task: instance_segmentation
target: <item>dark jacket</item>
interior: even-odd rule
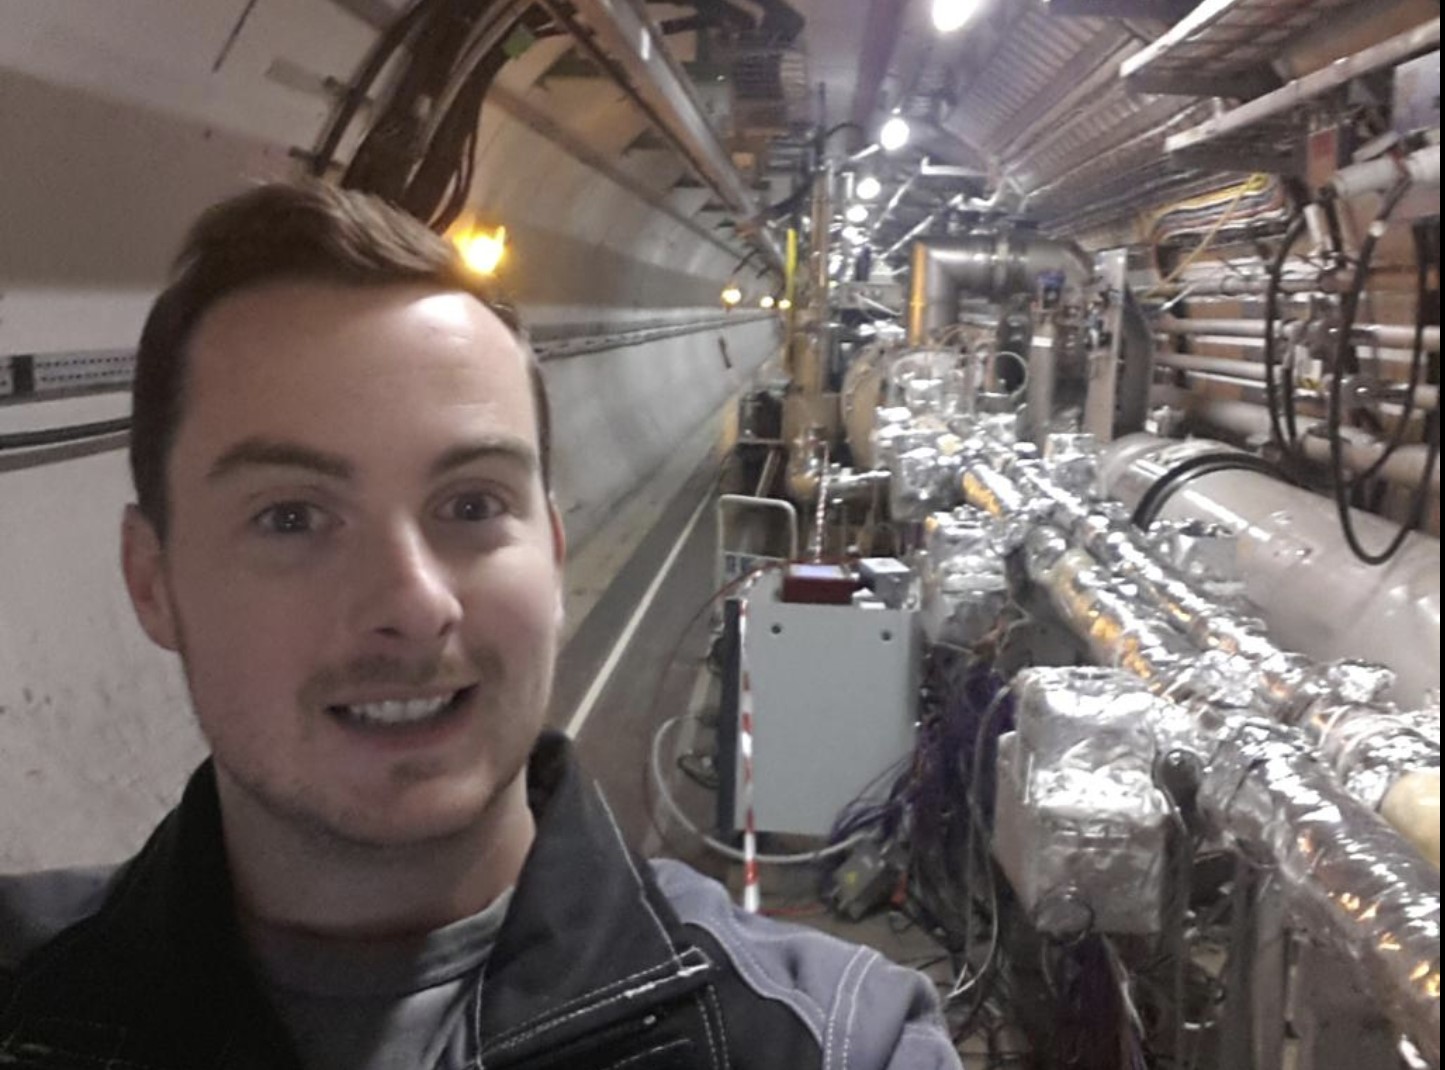
[[[747,1070],[943,1070],[959,1064],[937,1018],[935,993],[921,976],[888,963],[873,951],[737,911],[720,885],[675,862],[642,863],[625,846],[604,798],[580,772],[563,737],[547,733],[532,756],[528,780],[538,833],[475,998],[474,1025],[480,1068],[651,1070],[688,1067]],[[234,918],[213,770],[209,762],[194,775],[179,806],[161,823],[140,854],[104,880],[57,873],[0,879],[0,924],[15,945],[25,924],[34,947],[16,969],[4,970],[5,939],[0,938],[0,1067],[43,1070],[300,1070],[296,1055],[247,962]],[[17,904],[28,901],[50,911],[53,931],[69,909],[81,918],[55,933]]]

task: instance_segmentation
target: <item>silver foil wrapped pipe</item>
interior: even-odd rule
[[[1199,798],[1206,817],[1273,863],[1288,894],[1317,932],[1358,963],[1387,1016],[1408,1036],[1432,1067],[1440,1067],[1440,874],[1379,817],[1351,796],[1320,762],[1296,732],[1271,722],[1247,721],[1225,735],[1211,755]]]
[[[1225,691],[1205,696],[1211,683],[1228,686],[1227,663],[1214,653],[1184,702],[1159,696],[1134,674],[1094,667],[1027,669],[1014,680],[1019,706],[1019,739],[1000,747],[999,782],[1018,777],[1024,753],[1035,793],[1023,807],[1003,808],[1020,830],[1033,833],[1033,850],[1026,855],[1000,847],[1005,868],[1041,906],[1062,890],[1081,896],[1098,919],[1122,918],[1123,932],[1154,919],[1162,893],[1146,856],[1153,832],[1157,789],[1138,773],[1160,755],[1183,750],[1197,755],[1204,770],[1197,803],[1210,828],[1273,869],[1307,931],[1357,964],[1383,1010],[1435,1068],[1440,1064],[1439,874],[1377,816],[1348,793],[1296,730],[1228,708],[1234,697]],[[1138,801],[1122,799],[1105,814],[1114,822],[1100,836],[1096,815],[1071,828],[1068,786],[1079,784],[1133,786]],[[1125,898],[1133,913],[1116,911],[1115,895]],[[1071,558],[1058,556],[1053,565],[1068,572]],[[1125,758],[1144,764],[1120,769]]]
[[[1148,539],[1111,510],[1053,482],[1045,466],[1007,461],[995,443],[983,451],[991,462],[1007,464],[1007,474],[984,462],[965,466],[961,485],[964,501],[996,519],[1009,543],[1034,538],[1029,575],[1049,592],[1055,604],[1101,663],[1123,666],[1149,682],[1176,687],[1179,668],[1200,652],[1215,651],[1238,658],[1233,673],[1253,686],[1253,711],[1273,720],[1299,726],[1358,799],[1377,809],[1395,782],[1410,773],[1439,768],[1438,707],[1434,710],[1434,733],[1415,724],[1429,714],[1409,714],[1377,701],[1391,679],[1383,667],[1344,662],[1324,666],[1275,646],[1256,622],[1205,596],[1158,556]],[[1061,574],[1048,571],[1038,554],[1057,542],[1059,554],[1072,545],[1078,555]]]

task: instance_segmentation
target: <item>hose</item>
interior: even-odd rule
[[[1272,438],[1277,448],[1292,454],[1298,449],[1298,430],[1294,398],[1294,377],[1290,366],[1286,365],[1280,373],[1282,379],[1276,383],[1276,373],[1279,368],[1275,325],[1279,318],[1279,296],[1283,267],[1307,222],[1302,207],[1290,221],[1268,273],[1264,317],[1263,359],[1265,369],[1264,381]]]
[[[1341,426],[1343,422],[1343,382],[1347,366],[1352,366],[1351,336],[1376,244],[1387,228],[1389,219],[1412,185],[1410,178],[1404,175],[1387,193],[1361,247],[1352,283],[1345,296],[1333,372],[1329,379],[1327,422],[1334,497],[1344,536],[1350,548],[1359,560],[1370,565],[1380,565],[1390,560],[1401,548],[1409,534],[1423,518],[1430,489],[1430,479],[1439,455],[1439,410],[1432,412],[1426,421],[1427,454],[1422,478],[1414,493],[1408,517],[1385,548],[1377,552],[1366,549],[1355,532],[1348,491],[1359,481],[1347,479]],[[1422,348],[1424,305],[1422,300],[1416,311],[1416,354]],[[1419,264],[1424,264],[1423,242],[1417,229],[1416,253]],[[1411,384],[1418,382],[1417,361],[1412,361]],[[1417,294],[1427,286],[1423,276],[1417,276]],[[1403,420],[1395,432],[1402,435]],[[1413,388],[1410,406],[1413,412]]]

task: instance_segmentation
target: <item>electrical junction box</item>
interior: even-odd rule
[[[839,813],[893,766],[913,752],[921,677],[922,641],[916,611],[781,601],[781,577],[771,572],[760,577],[749,600],[742,664],[751,686],[754,715],[753,752],[755,826],[761,831],[827,837]],[[732,828],[743,826],[741,762],[737,762]]]
[[[914,574],[910,567],[895,558],[864,558],[859,563],[859,571],[864,585],[872,591],[883,604],[892,609],[902,609],[909,599]]]

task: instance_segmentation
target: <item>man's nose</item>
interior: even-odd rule
[[[446,564],[436,554],[417,525],[412,522],[396,522],[367,541],[366,552],[359,555],[352,581],[358,589],[357,611],[361,628],[365,633],[418,642],[432,642],[448,634],[462,618],[462,606]]]

